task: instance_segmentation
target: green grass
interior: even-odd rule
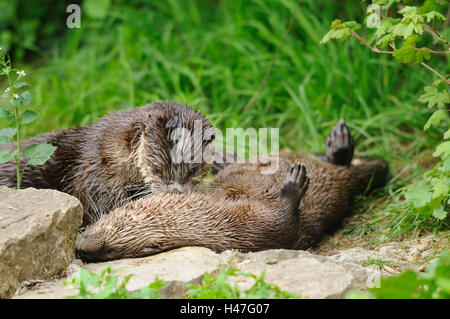
[[[134,1],[132,6],[125,1],[113,1],[103,19],[91,19],[87,13],[82,16],[82,28],[68,30],[49,47],[36,53],[37,57],[19,66],[29,73],[33,91],[33,107],[42,114],[27,133],[32,135],[51,130],[86,124],[112,111],[146,104],[156,99],[167,99],[189,104],[205,113],[214,125],[222,129],[229,127],[279,127],[281,148],[321,152],[325,151],[325,140],[330,130],[340,118],[344,118],[349,125],[355,138],[358,153],[386,158],[393,168],[392,179],[382,194],[386,198],[404,184],[419,177],[426,163],[415,160],[425,151],[432,149],[440,138],[438,129],[423,133],[423,126],[431,113],[416,102],[425,85],[433,81],[433,74],[421,67],[400,65],[388,57],[375,54],[356,41],[319,45],[320,38],[328,31],[331,21],[338,18],[360,21],[365,8],[360,1],[302,1],[300,9],[295,11],[297,0],[266,1],[260,0],[204,1]],[[266,86],[259,93],[258,98],[252,108],[245,112],[244,108],[260,85],[286,30],[290,18],[295,10],[294,24],[280,52]],[[438,60],[440,70],[444,73],[450,71],[450,58],[443,57]]]

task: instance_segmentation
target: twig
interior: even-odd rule
[[[450,45],[450,43],[437,31],[434,27],[428,26],[430,25],[425,24],[426,30],[430,31],[430,33],[434,34],[439,40],[447,45]]]
[[[426,64],[422,62],[421,65],[425,67],[431,71],[436,75],[442,79],[444,80],[447,85],[450,85],[450,80],[448,80],[443,76],[435,70]]]
[[[446,51],[436,51],[426,48],[415,48],[416,51],[420,51],[427,52],[434,54],[448,54],[450,53],[450,49]]]
[[[367,47],[371,49],[373,52],[387,54],[392,54],[395,52],[393,51],[387,51],[379,50],[376,46],[372,46],[370,45],[361,38],[357,33],[352,30],[351,32],[352,36],[359,40],[359,41]]]
[[[287,28],[283,36],[282,40],[275,53],[273,57],[270,65],[261,83],[258,88],[255,92],[250,100],[245,106],[243,110],[245,112],[249,110],[253,105],[256,101],[260,94],[262,89],[266,86],[268,79],[273,70],[274,66],[275,63],[280,53],[282,47],[283,47],[289,33],[292,27],[293,23],[295,19],[295,15],[300,6],[301,0],[297,2],[296,8],[292,14]]]

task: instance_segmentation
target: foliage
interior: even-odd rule
[[[218,275],[209,274],[209,273],[204,274],[204,275],[201,285],[195,285],[187,284],[188,289],[186,293],[189,299],[261,299],[265,299],[270,298],[274,299],[287,298],[294,298],[299,296],[281,290],[277,285],[265,283],[264,279],[265,273],[264,271],[259,277],[254,274],[241,272],[237,269],[231,268],[226,268],[222,266]],[[227,277],[235,277],[240,275],[246,277],[254,278],[255,282],[252,287],[244,291],[240,291],[236,285],[233,288],[230,284],[226,283]]]
[[[5,57],[4,51],[0,47],[0,75],[6,75],[9,86],[6,89],[2,97],[9,99],[10,108],[0,108],[0,118],[3,118],[10,122],[15,124],[13,128],[8,128],[0,129],[0,144],[7,144],[15,138],[16,148],[12,153],[5,149],[0,149],[0,164],[15,159],[16,161],[17,189],[20,189],[21,178],[25,169],[28,165],[43,165],[51,156],[56,149],[53,145],[47,144],[36,144],[26,147],[22,154],[28,160],[22,169],[20,167],[20,156],[21,128],[25,125],[32,123],[38,117],[38,113],[30,109],[24,109],[31,103],[31,95],[29,91],[22,89],[29,84],[22,79],[27,75],[23,70],[19,70],[11,68],[11,61]],[[17,76],[13,79],[12,72],[16,72]]]
[[[157,279],[153,282],[146,286],[142,287],[137,292],[131,292],[126,289],[126,286],[133,274],[131,274],[122,279],[119,279],[118,275],[113,274],[118,270],[112,270],[108,267],[96,274],[82,268],[80,269],[78,274],[71,281],[67,281],[63,284],[75,286],[78,290],[78,294],[67,298],[81,298],[104,299],[156,299],[161,297],[158,294],[159,290],[163,288],[165,284],[162,280]]]
[[[322,35],[327,33],[330,21],[338,17],[342,20],[355,20],[361,16],[361,1],[332,1],[302,0],[298,7],[298,0],[167,1],[84,0],[82,6],[81,29],[67,29],[64,22],[68,14],[61,7],[65,2],[50,0],[45,5],[31,0],[20,0],[30,4],[17,7],[11,16],[0,10],[8,27],[0,29],[14,34],[14,44],[9,51],[17,65],[27,70],[33,104],[39,107],[40,116],[26,127],[29,135],[90,123],[112,111],[146,104],[153,100],[168,99],[190,104],[207,115],[213,125],[223,130],[228,127],[274,127],[280,129],[280,148],[324,152],[326,139],[331,129],[340,118],[344,118],[351,129],[360,155],[385,157],[392,168],[392,178],[381,194],[364,199],[364,203],[377,203],[364,211],[364,216],[375,216],[391,210],[394,217],[400,215],[390,207],[386,210],[379,204],[389,200],[398,188],[421,177],[428,162],[419,160],[432,145],[438,145],[442,135],[433,124],[424,134],[423,126],[432,113],[420,106],[412,92],[420,92],[425,83],[432,83],[434,74],[424,67],[405,67],[386,54],[379,57],[356,41],[318,45]],[[28,21],[45,19],[45,25],[37,30],[33,49],[24,48],[32,31],[16,31]],[[243,111],[264,78],[278,47],[279,55],[265,86],[250,109]],[[430,58],[426,64],[447,74],[450,70],[450,55],[440,55],[439,59]],[[433,41],[426,30],[418,41],[418,47],[432,47]],[[291,16],[295,16],[291,30],[280,48]],[[43,32],[46,27],[57,30],[56,34]],[[448,39],[450,28],[440,34]],[[8,101],[0,99],[0,107],[5,107]],[[17,48],[23,43],[24,57]],[[3,80],[0,86],[3,91],[8,84]],[[0,118],[0,127],[7,124],[6,120]],[[443,12],[442,5],[431,10]],[[19,0],[3,0],[8,5]],[[7,48],[5,42],[0,39],[0,46]],[[383,226],[379,223],[367,231]],[[363,26],[353,32],[367,29]]]
[[[0,45],[6,51],[12,51],[14,60],[20,60],[30,55],[34,55],[41,50],[48,48],[53,41],[61,35],[61,27],[65,25],[61,14],[65,12],[66,6],[70,3],[80,3],[80,0],[63,1],[57,0],[47,0],[43,1],[27,0],[0,0]]]
[[[374,287],[369,289],[369,293],[359,293],[354,291],[348,294],[346,298],[366,298],[389,299],[450,299],[450,251],[446,250],[437,261],[435,261],[429,265],[424,273],[417,273],[411,270],[407,270],[400,274],[395,276],[391,276],[380,279],[380,283],[379,288]]]
[[[239,273],[237,269],[221,267],[218,275],[213,275],[205,272],[201,285],[193,285],[187,284],[188,291],[186,291],[187,299],[214,299],[218,298],[225,299],[250,298],[254,299],[279,298],[293,298],[298,296],[281,290],[278,286],[264,282],[264,272],[259,276],[248,273]],[[158,279],[148,285],[141,288],[137,291],[131,292],[126,289],[126,286],[133,274],[126,276],[123,280],[119,280],[118,275],[114,275],[117,271],[108,267],[104,270],[100,271],[96,274],[81,268],[77,276],[70,281],[66,281],[64,285],[70,285],[75,286],[78,290],[78,294],[67,298],[120,299],[151,299],[160,298],[158,292],[164,287],[166,283]],[[253,278],[255,282],[252,287],[244,291],[239,290],[237,287],[231,287],[226,281],[228,277],[234,277],[240,275]]]
[[[450,53],[449,42],[440,34],[438,26],[447,19],[439,10],[449,10],[448,2],[434,0],[427,0],[420,7],[407,5],[396,11],[400,18],[389,16],[390,8],[401,1],[389,0],[378,0],[368,7],[366,23],[368,28],[373,28],[377,29],[366,41],[355,32],[349,33],[374,52],[382,54],[391,54],[399,63],[421,64],[440,78],[424,88],[425,93],[419,97],[418,101],[427,105],[433,112],[424,126],[424,130],[428,130],[432,126],[439,128],[444,127],[447,131],[444,135],[444,140],[449,138],[448,129],[450,121],[448,106],[450,102],[450,80],[447,75],[443,75],[423,62],[430,60],[432,55]],[[419,222],[428,220],[432,218],[437,220],[436,226],[446,225],[450,203],[450,141],[445,141],[437,146],[433,154],[434,157],[440,157],[439,163],[433,168],[424,173],[422,179],[403,188],[396,195],[405,199],[398,208],[403,212],[402,216],[418,217]],[[358,23],[351,21],[342,23],[339,19],[332,23],[329,33],[324,36],[321,43],[326,43],[334,39],[348,39],[349,35],[330,37],[330,33],[335,35],[342,25],[354,25]],[[418,47],[418,42],[424,42],[425,30],[434,36],[439,46],[443,46],[446,50],[440,51],[433,50],[427,47]],[[380,50],[377,46],[384,48],[389,46],[391,51]],[[406,219],[402,218],[401,222],[406,223]],[[397,224],[393,227],[403,227]],[[409,213],[414,210],[414,214]]]

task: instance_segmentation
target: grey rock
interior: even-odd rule
[[[343,298],[350,289],[364,289],[372,282],[376,273],[372,270],[357,264],[350,264],[333,260],[328,257],[314,255],[308,252],[291,250],[270,250],[245,254],[234,251],[228,251],[218,254],[206,248],[198,247],[185,247],[148,257],[132,259],[126,259],[109,262],[85,264],[81,267],[93,272],[97,272],[104,269],[108,266],[115,270],[120,270],[119,277],[123,278],[129,274],[133,274],[127,286],[127,290],[136,290],[152,282],[157,278],[164,280],[168,283],[160,292],[163,298],[183,298],[186,290],[186,283],[200,284],[204,273],[218,273],[220,265],[226,265],[235,267],[245,272],[251,272],[259,276],[265,270],[265,282],[278,285],[281,289],[301,296],[305,298]],[[76,288],[62,285],[64,281],[74,277],[67,278],[35,284],[26,291],[22,291],[18,298],[60,298],[71,295],[76,295]],[[254,279],[240,276],[227,278],[229,283],[236,284],[242,289],[247,289],[253,284]],[[276,260],[276,263],[267,264],[267,260]],[[80,267],[75,263],[69,267]]]
[[[53,190],[37,190],[32,188],[17,190],[5,187],[0,187],[0,298],[7,298],[12,296],[19,287],[21,282],[25,281],[46,279],[63,273],[74,257],[74,245],[78,230],[82,223],[83,209],[79,201],[70,195]]]
[[[157,278],[165,281],[168,284],[162,289],[161,294],[164,298],[180,298],[184,295],[185,289],[185,283],[199,283],[205,272],[212,272],[218,269],[218,265],[225,261],[221,256],[206,248],[200,247],[185,247],[145,258],[124,259],[108,262],[84,264],[83,268],[92,272],[96,273],[109,267],[114,270],[120,270],[117,275],[122,279],[129,274],[133,274],[127,285],[127,290],[134,291],[153,282]],[[64,281],[71,279],[73,276],[69,278],[64,278],[56,281],[48,282],[37,285],[28,291],[21,294],[18,298],[61,298],[77,294],[77,290],[72,287],[63,285]],[[73,263],[70,267],[74,267]]]
[[[303,298],[343,298],[350,289],[362,289],[366,288],[370,278],[374,277],[372,272],[359,265],[353,265],[344,263],[336,262],[326,257],[314,255],[305,251],[283,250],[269,250],[260,252],[245,254],[241,255],[242,261],[236,265],[242,272],[250,272],[260,276],[265,270],[265,282],[278,285],[281,289],[298,295]],[[255,281],[251,278],[239,276],[235,278],[229,278],[228,282],[236,285],[243,290],[250,288]],[[269,258],[277,260],[277,263],[268,265],[266,262]]]

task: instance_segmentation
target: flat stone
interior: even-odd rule
[[[241,255],[242,260],[236,265],[242,272],[249,272],[259,276],[265,271],[264,282],[278,285],[281,289],[298,295],[303,298],[343,298],[350,289],[360,289],[365,287],[369,274],[363,267],[356,265],[347,265],[343,263],[338,263],[331,260],[326,257],[314,255],[305,251],[283,250],[270,250],[246,254]],[[247,277],[240,276],[228,278],[228,282],[233,285],[236,284],[242,290],[248,289],[254,284],[254,279]],[[277,263],[269,265],[265,261],[271,259],[277,259]]]
[[[282,290],[294,293],[304,298],[343,298],[350,289],[364,289],[374,279],[374,272],[370,269],[357,265],[334,261],[328,257],[315,255],[305,251],[287,250],[270,250],[245,254],[234,251],[228,251],[218,254],[206,248],[198,247],[185,247],[153,256],[142,258],[117,260],[109,262],[85,264],[80,266],[94,273],[109,267],[114,270],[120,270],[118,274],[120,278],[133,274],[127,286],[128,291],[136,290],[151,283],[157,278],[164,280],[168,283],[160,292],[163,298],[181,298],[185,296],[186,283],[197,284],[201,282],[204,273],[218,273],[220,265],[226,265],[237,268],[244,272],[251,272],[259,276],[265,270],[265,282],[278,285]],[[64,286],[64,281],[69,280],[75,276],[80,267],[79,261],[75,260],[68,268],[68,277],[53,281],[39,282],[23,288],[17,298],[61,298],[77,294],[76,288],[69,286]],[[227,278],[230,284],[236,283],[238,287],[245,290],[251,287],[255,281],[251,278],[240,276]],[[276,260],[276,263],[267,263],[268,260]]]
[[[13,296],[22,281],[33,280],[43,280],[63,273],[74,258],[74,245],[78,230],[82,223],[83,209],[78,199],[67,194],[53,190],[39,190],[32,188],[20,190],[0,186],[0,298],[7,298]]]
[[[205,272],[212,272],[218,269],[218,265],[224,261],[224,258],[210,250],[202,247],[186,247],[143,258],[124,259],[107,262],[86,264],[81,267],[87,270],[96,273],[109,267],[114,270],[119,270],[118,275],[121,279],[130,274],[134,274],[126,286],[129,291],[136,290],[151,283],[158,278],[168,283],[163,289],[161,293],[165,298],[179,298],[184,295],[185,287],[185,282],[196,283],[202,278]],[[72,275],[68,278],[40,284],[27,291],[23,291],[18,298],[63,298],[68,296],[77,294],[76,289],[70,286],[65,286],[63,281],[70,280],[76,273],[72,271],[80,266],[74,264],[70,265]]]

